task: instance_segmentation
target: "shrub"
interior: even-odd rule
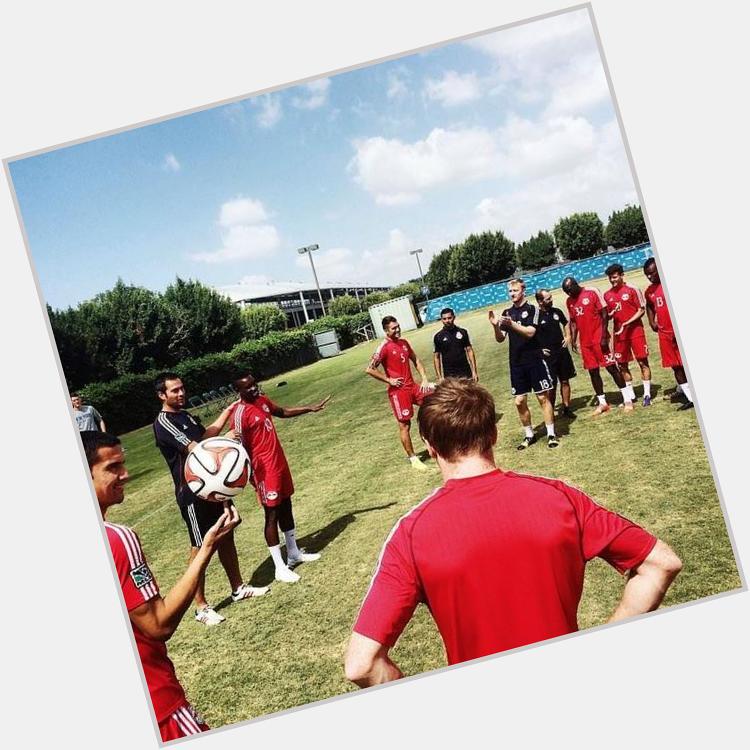
[[[329,316],[338,317],[350,315],[354,315],[360,313],[360,302],[354,297],[348,294],[342,296],[336,297],[328,303],[327,308]]]
[[[260,304],[249,306],[241,310],[241,316],[244,339],[258,339],[273,331],[282,331],[286,329],[286,314],[277,306],[273,304]]]

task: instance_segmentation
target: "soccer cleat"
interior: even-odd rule
[[[554,435],[549,435],[548,438],[548,448],[555,448],[559,446],[559,442],[558,438]]]
[[[599,416],[608,412],[611,410],[611,406],[607,403],[603,404],[599,404],[592,413],[593,417]]]
[[[299,554],[294,556],[289,556],[287,560],[287,567],[291,569],[300,563],[311,562],[319,560],[321,556],[319,553],[307,553],[301,548]]]
[[[416,456],[409,457],[409,461],[412,467],[413,468],[419,471],[425,471],[428,469],[423,462]]]
[[[525,437],[521,443],[517,446],[517,450],[524,450],[529,447],[536,442],[537,438],[535,437]]]
[[[225,621],[225,618],[218,613],[210,606],[207,605],[195,612],[195,620],[208,626],[215,626]]]
[[[679,411],[689,410],[694,408],[694,403],[691,401],[687,401],[676,409]]]
[[[243,584],[235,591],[231,595],[232,602],[238,602],[244,599],[262,596],[269,592],[269,587],[254,587],[249,584]]]
[[[281,568],[276,568],[275,573],[275,580],[280,582],[289,583],[295,583],[300,580],[300,576],[285,566]]]
[[[643,397],[643,407],[649,407],[651,404],[651,397],[647,395]]]
[[[671,403],[677,403],[684,404],[688,403],[687,397],[681,392],[672,395],[669,399]]]
[[[572,418],[575,416],[572,410],[568,406],[564,406],[560,409],[559,414],[559,416],[563,417]]]

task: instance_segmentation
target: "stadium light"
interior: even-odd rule
[[[314,264],[312,253],[320,248],[318,244],[313,244],[296,249],[299,254],[307,254],[310,260],[311,266],[323,313],[323,316],[327,314]]]
[[[425,296],[426,300],[429,301],[429,291],[427,286],[426,286],[419,257],[419,255],[424,251],[420,248],[409,252],[410,255],[416,256],[421,282],[422,288],[422,292]]]

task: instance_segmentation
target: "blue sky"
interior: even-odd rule
[[[638,201],[588,15],[580,10],[234,103],[10,163],[11,174],[46,302],[57,308],[76,304],[112,286],[117,278],[160,291],[178,275],[222,288],[242,282],[254,287],[288,281],[312,282],[308,259],[295,253],[297,247],[317,242],[316,267],[322,283],[394,284],[418,275],[410,250],[420,247],[425,271],[433,253],[475,231],[500,229],[518,243],[572,211],[594,210],[606,221],[610,211]]]

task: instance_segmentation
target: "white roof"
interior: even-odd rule
[[[242,282],[237,284],[218,287],[215,287],[217,291],[227,296],[234,301],[260,299],[273,296],[296,294],[300,292],[317,293],[317,288],[307,283],[292,281],[280,281],[264,281]],[[379,288],[385,288],[385,285],[379,284],[346,283],[339,281],[334,282],[321,280],[320,285],[321,290],[348,288],[348,289]]]

